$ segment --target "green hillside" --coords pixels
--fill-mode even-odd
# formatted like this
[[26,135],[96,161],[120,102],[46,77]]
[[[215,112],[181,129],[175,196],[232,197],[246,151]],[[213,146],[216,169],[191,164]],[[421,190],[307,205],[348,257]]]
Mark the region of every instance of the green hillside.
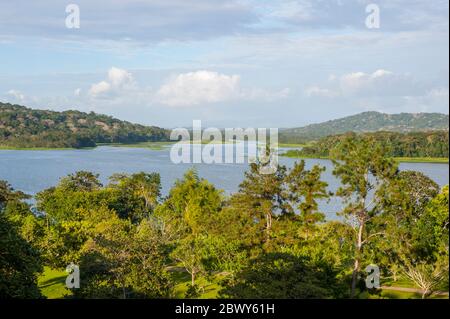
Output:
[[70,148],[93,147],[98,143],[131,143],[155,141],[164,141],[168,139],[169,134],[167,130],[158,127],[138,125],[116,119],[110,116],[93,113],[86,113],[72,110],[61,112],[31,109],[23,106],[0,103],[0,147],[7,148]]
[[321,123],[308,125],[303,127],[286,129],[280,131],[280,141],[284,143],[302,143],[306,141],[314,140],[331,135],[342,134],[348,132],[374,132],[379,131],[402,132],[402,133],[419,131],[442,130],[448,130],[449,126],[449,117],[447,114],[433,113],[411,113],[387,114],[376,112],[366,112]]

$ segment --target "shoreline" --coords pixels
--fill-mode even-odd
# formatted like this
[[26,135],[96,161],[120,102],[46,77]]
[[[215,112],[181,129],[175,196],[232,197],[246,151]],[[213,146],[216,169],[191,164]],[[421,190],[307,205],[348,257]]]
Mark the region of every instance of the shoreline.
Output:
[[[417,157],[393,157],[393,158],[396,162],[403,163],[426,163],[445,164],[449,164],[449,158]],[[286,153],[282,154],[278,154],[280,155],[278,156],[291,158],[306,159],[324,159],[329,160],[331,159],[327,156],[318,156],[296,155],[286,155]]]
[[[117,147],[134,148],[147,148],[153,150],[163,150],[165,147],[177,143],[174,141],[163,141],[159,142],[146,142],[129,144],[115,143],[101,143],[94,147],[78,148],[60,148],[32,147],[28,148],[20,147],[12,147],[0,146],[0,151],[52,151],[75,150],[91,150],[103,146]],[[417,157],[394,157],[394,160],[400,163],[426,163],[445,164],[449,164],[449,158]],[[282,153],[278,155],[282,157],[305,159],[331,159],[327,156],[318,156],[296,155],[289,155],[286,153]],[[299,147],[299,144],[292,144],[280,143],[280,147]],[[201,143],[205,145],[209,143]]]

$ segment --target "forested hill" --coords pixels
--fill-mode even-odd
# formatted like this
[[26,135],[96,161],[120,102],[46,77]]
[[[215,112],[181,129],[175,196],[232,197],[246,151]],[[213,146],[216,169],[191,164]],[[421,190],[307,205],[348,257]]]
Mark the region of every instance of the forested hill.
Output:
[[331,135],[341,134],[348,132],[374,132],[379,131],[402,132],[402,133],[409,132],[437,130],[448,130],[449,126],[449,117],[447,114],[433,113],[411,113],[387,114],[376,112],[364,112],[359,114],[325,122],[306,126],[298,128],[293,128],[281,130],[280,135],[280,141],[301,143],[307,141],[314,140]]
[[23,106],[0,103],[0,147],[34,148],[38,147],[47,148],[62,148],[69,147],[76,148],[96,146],[97,143],[130,143],[167,140],[169,135],[168,131],[159,127],[145,126],[119,120],[109,116],[92,113],[86,113],[78,111],[67,111],[61,112],[31,109]]
[[348,137],[355,139],[358,137],[362,137],[371,139],[386,147],[387,154],[391,157],[406,157],[415,158],[419,157],[428,158],[449,158],[449,138],[448,131],[429,131],[427,132],[413,132],[407,133],[389,132],[347,133],[325,137],[304,147],[300,150],[295,150],[288,152],[287,156],[300,157],[326,157],[330,155],[330,150],[334,148],[344,139]]

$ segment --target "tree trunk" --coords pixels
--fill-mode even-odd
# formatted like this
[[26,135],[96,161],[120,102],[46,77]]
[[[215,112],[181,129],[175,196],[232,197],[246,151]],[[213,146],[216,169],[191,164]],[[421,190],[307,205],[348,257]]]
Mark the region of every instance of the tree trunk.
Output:
[[352,275],[352,279],[351,294],[351,298],[353,298],[355,297],[356,289],[357,276],[359,269],[359,257],[356,257],[355,259],[353,272]]
[[351,297],[352,298],[356,297],[355,296],[356,290],[357,276],[359,272],[360,268],[360,257],[362,246],[362,236],[364,227],[364,223],[360,221],[360,226],[359,226],[357,242],[355,256],[354,267],[352,276]]
[[270,234],[272,225],[272,215],[273,214],[269,213],[267,214],[266,215],[266,240],[267,242],[270,238]]
[[192,271],[191,274],[191,285],[194,286],[195,284],[195,271]]

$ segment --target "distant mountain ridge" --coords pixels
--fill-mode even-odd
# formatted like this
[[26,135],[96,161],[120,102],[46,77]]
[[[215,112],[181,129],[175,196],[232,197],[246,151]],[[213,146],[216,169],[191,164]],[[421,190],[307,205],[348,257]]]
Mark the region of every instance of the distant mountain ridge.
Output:
[[98,114],[93,112],[87,113],[71,110],[62,112],[32,109],[23,106],[0,102],[0,147],[25,148],[71,148],[92,147],[99,143],[130,143],[169,140],[169,131],[158,127],[135,124],[117,119],[110,116]]
[[358,133],[383,131],[404,133],[411,132],[445,130],[449,130],[449,115],[438,113],[410,113],[388,114],[373,111],[369,111],[346,117],[315,124],[311,124],[303,127],[295,128],[291,128],[280,130],[280,141],[285,142],[299,142],[317,139],[331,135],[341,134],[349,132],[354,132]]

